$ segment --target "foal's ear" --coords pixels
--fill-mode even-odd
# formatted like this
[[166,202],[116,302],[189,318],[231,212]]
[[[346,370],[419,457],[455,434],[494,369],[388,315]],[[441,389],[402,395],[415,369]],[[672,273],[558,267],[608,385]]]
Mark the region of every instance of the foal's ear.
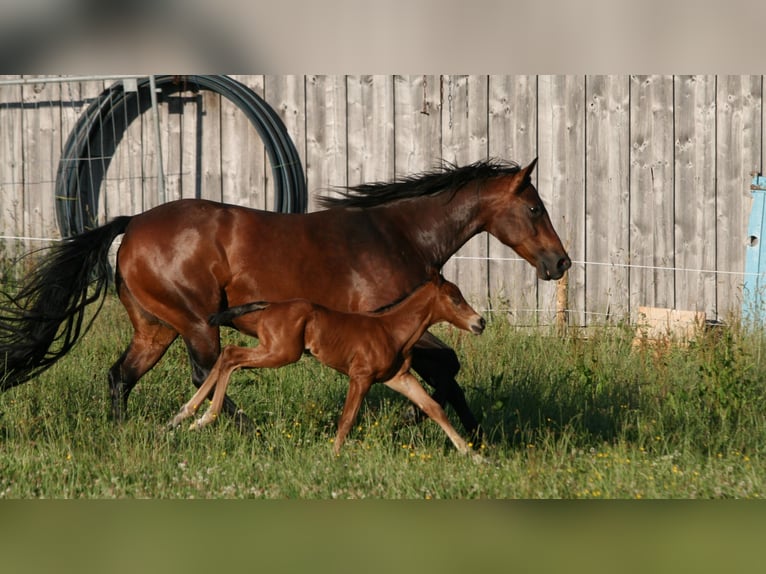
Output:
[[433,267],[429,269],[429,274],[430,280],[438,285],[442,283],[444,279],[440,270]]

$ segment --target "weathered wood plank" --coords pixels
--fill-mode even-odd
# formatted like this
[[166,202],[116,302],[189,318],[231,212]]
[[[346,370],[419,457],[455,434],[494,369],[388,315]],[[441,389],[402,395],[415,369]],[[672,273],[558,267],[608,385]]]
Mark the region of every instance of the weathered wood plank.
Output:
[[223,201],[223,181],[221,165],[222,158],[221,147],[221,95],[208,91],[202,91],[202,112],[199,127],[198,137],[201,143],[199,149],[199,157],[201,189],[201,197],[217,201]]
[[[221,157],[222,201],[249,207],[264,208],[266,204],[266,172],[272,168],[266,155],[265,147],[256,129],[240,109],[229,100],[222,98],[221,105]],[[263,97],[264,83],[263,76],[231,76],[249,87],[257,94]]]
[[715,153],[716,123],[716,80],[714,76],[676,76],[675,81],[675,210],[674,218],[675,236],[675,265],[680,269],[675,272],[676,295],[674,304],[678,310],[703,311],[710,315],[715,315],[716,282],[714,273],[699,270],[715,270],[716,264],[716,200]]
[[439,76],[422,75],[424,76],[396,76],[394,80],[395,170],[398,177],[422,172],[436,167],[441,159],[441,114],[440,81]]
[[630,195],[629,163],[630,157],[630,81],[629,76],[588,76],[586,80],[586,210],[584,228],[586,239],[584,258],[590,265],[586,266],[585,310],[587,323],[597,323],[606,320],[623,320],[629,314],[629,256],[630,242],[629,229]]
[[631,312],[635,311],[639,305],[672,308],[674,304],[674,268],[673,181],[674,174],[673,165],[673,78],[669,76],[631,76],[631,198],[630,215],[631,237],[631,262],[630,289]]
[[183,93],[176,93],[168,97],[160,100],[161,123],[163,142],[163,165],[165,185],[165,194],[164,201],[169,202],[182,198],[183,192]]
[[[276,110],[284,124],[287,131],[294,143],[302,164],[302,169],[305,177],[306,169],[306,114],[305,81],[304,76],[296,76],[266,76],[265,81],[264,98],[272,108]],[[266,175],[267,180],[265,202],[265,209],[274,210],[274,185],[270,163]],[[313,191],[309,188],[307,191],[310,198]]]
[[[762,135],[761,121],[762,105],[762,80],[760,76],[719,76],[717,86],[717,156],[726,160],[717,162],[717,245],[716,258],[718,271],[740,273],[744,271],[745,244],[749,213],[752,200],[749,188],[753,173],[760,170]],[[736,274],[719,274],[717,278],[717,314],[724,317],[741,308],[743,276]]]
[[348,123],[348,185],[354,185],[365,182],[392,180],[395,171],[393,78],[389,76],[367,76],[348,76],[347,81]]
[[203,102],[201,93],[188,91],[180,94],[182,110],[180,119],[181,123],[181,152],[180,156],[181,170],[181,176],[180,181],[182,198],[198,198],[202,196],[201,185],[202,185],[200,165],[201,147],[201,123],[203,111]]
[[[582,261],[585,250],[585,80],[585,76],[540,76],[538,83],[539,100],[538,147],[541,158],[538,164],[538,190],[548,210],[553,225],[574,261]],[[585,266],[576,262],[568,272],[568,320],[576,324],[584,324],[585,296]],[[541,280],[538,289],[538,306],[541,310],[541,320],[547,324],[552,323],[556,312],[557,284],[553,282]]]
[[[459,165],[465,165],[488,157],[487,123],[488,91],[487,76],[445,76],[443,80],[442,127],[443,156],[446,161]],[[482,233],[469,240],[444,266],[444,275],[459,286],[468,300],[478,305],[484,305],[488,295],[488,242],[486,234]]]
[[24,139],[22,148],[24,185],[23,204],[23,233],[29,237],[58,237],[58,230],[56,224],[53,191],[58,161],[61,154],[61,113],[60,102],[61,86],[57,84],[27,84],[22,87]]
[[[125,131],[119,144],[114,151],[101,187],[103,219],[119,215],[131,215],[143,211],[143,145],[142,141],[144,128],[140,118],[136,118]],[[111,83],[107,82],[94,82],[88,84],[87,88],[95,98]],[[125,112],[120,121],[126,121],[127,113],[127,107]],[[132,110],[136,109],[137,103],[132,103]],[[103,130],[110,132],[107,126],[103,126]]]
[[[488,126],[489,156],[517,162],[522,165],[528,165],[537,155],[537,78],[533,76],[493,76],[489,76]],[[537,304],[537,281],[534,269],[511,249],[492,236],[487,238],[490,259],[488,267],[489,285],[489,304],[496,308],[498,312],[506,312],[514,323],[531,324],[535,319]],[[538,174],[537,169],[533,174],[533,181],[537,184]]]
[[347,185],[347,141],[346,78],[341,76],[327,76],[313,75],[306,78],[306,168],[308,189],[312,192],[309,198],[309,212],[316,209],[316,194],[332,195],[334,187]]
[[[9,238],[0,241],[0,259],[6,258],[12,259],[29,247],[18,239],[12,239],[23,236],[23,201],[24,193],[23,178],[24,174],[23,153],[22,93],[21,86],[10,85],[0,87],[0,158],[0,234]],[[0,79],[15,79],[16,76],[0,75]]]

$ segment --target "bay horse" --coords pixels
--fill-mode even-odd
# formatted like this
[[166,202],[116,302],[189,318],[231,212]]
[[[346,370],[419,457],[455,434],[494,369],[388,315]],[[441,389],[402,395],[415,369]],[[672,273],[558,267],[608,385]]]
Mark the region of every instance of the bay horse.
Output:
[[212,316],[209,321],[213,325],[230,325],[243,332],[257,333],[259,344],[253,348],[230,345],[224,347],[208,377],[168,425],[174,429],[184,420],[193,416],[209,394],[214,390],[212,401],[206,412],[191,425],[192,429],[200,428],[213,422],[221,412],[224,397],[233,372],[242,368],[276,368],[297,362],[306,351],[325,364],[349,377],[349,388],[340,418],[333,449],[336,456],[355,421],[363,400],[373,383],[382,383],[407,397],[442,428],[459,452],[465,454],[470,450],[466,442],[451,425],[442,407],[430,397],[410,372],[412,348],[430,326],[446,320],[461,329],[477,334],[483,333],[485,321],[466,301],[456,285],[435,274],[433,278],[402,300],[371,313],[335,311],[303,299],[294,299],[275,303],[255,302],[230,308]]
[[[210,314],[254,300],[277,301],[301,297],[333,309],[349,311],[372,310],[399,298],[424,281],[473,236],[486,230],[534,266],[540,279],[558,280],[571,264],[531,178],[537,159],[525,167],[493,159],[459,167],[447,164],[422,174],[347,188],[340,197],[324,198],[322,204],[326,209],[306,214],[282,214],[197,199],[184,199],[166,203],[134,216],[123,216],[54,245],[15,292],[4,293],[0,307],[0,370],[0,388],[5,390],[31,379],[65,356],[97,316],[94,312],[86,322],[86,306],[105,298],[112,273],[108,261],[108,250],[115,237],[124,234],[117,256],[114,278],[118,297],[126,309],[134,330],[130,343],[108,373],[112,418],[125,419],[129,394],[140,378],[160,360],[170,345],[180,334],[188,350],[195,387],[204,383],[220,352],[219,327],[207,323]],[[470,435],[481,431],[455,378],[460,366],[454,351],[427,332],[413,349],[412,368],[435,389],[434,397],[442,404],[451,404]],[[241,412],[227,396],[224,411],[235,416]]]

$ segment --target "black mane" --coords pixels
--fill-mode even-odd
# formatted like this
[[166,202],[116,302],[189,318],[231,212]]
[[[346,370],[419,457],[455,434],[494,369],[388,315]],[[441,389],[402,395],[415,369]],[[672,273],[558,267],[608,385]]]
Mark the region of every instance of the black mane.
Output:
[[323,196],[317,199],[320,206],[327,207],[356,207],[367,208],[389,203],[395,200],[435,195],[442,192],[454,192],[468,183],[484,181],[496,177],[517,173],[521,169],[518,164],[495,159],[477,162],[461,167],[445,162],[437,169],[413,175],[397,178],[390,182],[365,183],[360,185],[343,188],[340,197]]

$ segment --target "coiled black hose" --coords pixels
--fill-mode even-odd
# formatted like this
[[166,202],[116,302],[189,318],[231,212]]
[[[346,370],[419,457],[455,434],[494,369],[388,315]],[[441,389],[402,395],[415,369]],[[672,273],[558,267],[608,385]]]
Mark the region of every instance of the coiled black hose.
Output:
[[[97,226],[100,186],[115,150],[131,122],[149,109],[151,102],[149,77],[137,80],[137,90],[126,92],[122,82],[117,82],[102,92],[81,115],[65,143],[58,168],[55,189],[56,213],[60,231],[64,238]],[[271,166],[274,182],[275,202],[274,211],[286,213],[303,213],[307,207],[307,190],[300,157],[283,123],[273,108],[248,87],[229,77],[218,75],[189,75],[183,76],[161,75],[155,77],[155,86],[166,96],[177,92],[207,90],[217,93],[234,103],[248,118],[256,129],[264,144]]]

